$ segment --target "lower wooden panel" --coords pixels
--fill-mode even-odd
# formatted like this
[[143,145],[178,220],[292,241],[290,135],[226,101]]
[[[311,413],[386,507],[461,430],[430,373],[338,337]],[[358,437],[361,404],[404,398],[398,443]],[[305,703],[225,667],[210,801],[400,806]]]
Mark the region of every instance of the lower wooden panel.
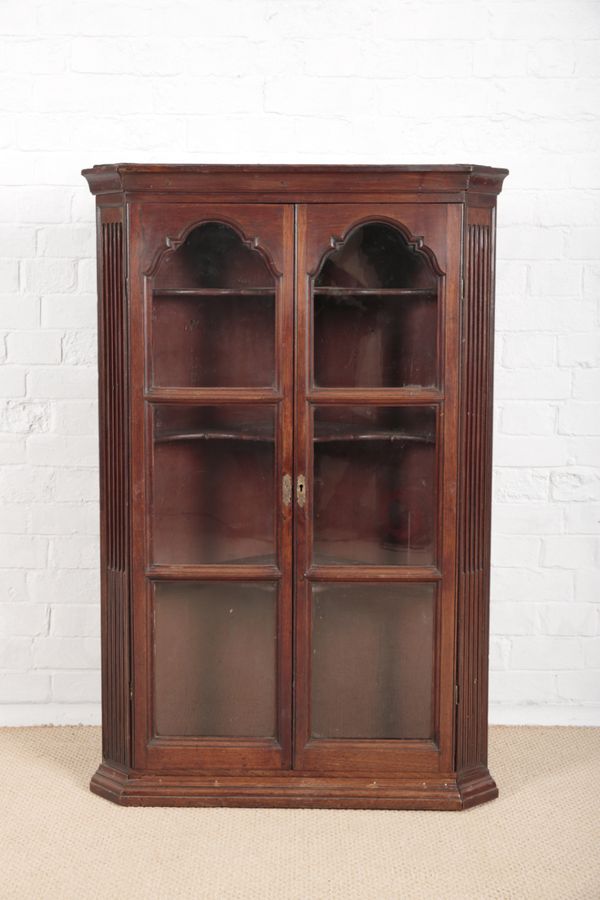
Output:
[[426,774],[420,777],[384,779],[331,777],[323,778],[307,777],[292,773],[267,777],[245,776],[208,776],[137,774],[102,764],[91,780],[92,792],[121,805],[130,806],[328,808],[351,809],[414,809],[461,810],[498,797],[498,790],[486,767],[477,767],[461,773],[444,776]]

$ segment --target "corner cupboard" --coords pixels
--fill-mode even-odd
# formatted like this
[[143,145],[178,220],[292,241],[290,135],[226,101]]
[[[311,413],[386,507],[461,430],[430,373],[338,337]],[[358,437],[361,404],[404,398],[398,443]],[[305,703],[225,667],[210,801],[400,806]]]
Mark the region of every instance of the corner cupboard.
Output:
[[495,202],[507,170],[478,166],[223,166],[119,164],[96,166],[83,172],[97,200],[100,373],[103,761],[91,782],[93,791],[121,804],[461,809],[491,799],[498,793],[487,767],[487,687]]

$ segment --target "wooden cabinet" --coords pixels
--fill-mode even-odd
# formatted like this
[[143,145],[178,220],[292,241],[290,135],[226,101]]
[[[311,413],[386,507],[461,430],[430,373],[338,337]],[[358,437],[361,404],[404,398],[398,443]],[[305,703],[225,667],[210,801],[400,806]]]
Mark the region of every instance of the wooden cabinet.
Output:
[[487,684],[495,202],[507,170],[475,166],[171,166],[122,164],[95,167],[83,172],[97,198],[100,367],[103,761],[92,780],[92,790],[121,804],[291,806],[460,809],[493,798],[498,792],[487,768]]

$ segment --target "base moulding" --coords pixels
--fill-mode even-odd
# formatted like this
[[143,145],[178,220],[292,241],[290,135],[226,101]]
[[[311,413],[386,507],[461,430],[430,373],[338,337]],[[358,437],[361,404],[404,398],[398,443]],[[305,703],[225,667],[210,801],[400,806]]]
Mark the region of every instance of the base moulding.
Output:
[[317,777],[286,774],[267,776],[200,776],[169,774],[138,773],[124,770],[103,763],[92,778],[90,787],[93,792],[120,805],[135,806],[321,808],[354,809],[413,809],[460,810],[480,804],[498,797],[498,789],[487,768],[478,767],[447,776],[373,779],[369,778],[334,776]]

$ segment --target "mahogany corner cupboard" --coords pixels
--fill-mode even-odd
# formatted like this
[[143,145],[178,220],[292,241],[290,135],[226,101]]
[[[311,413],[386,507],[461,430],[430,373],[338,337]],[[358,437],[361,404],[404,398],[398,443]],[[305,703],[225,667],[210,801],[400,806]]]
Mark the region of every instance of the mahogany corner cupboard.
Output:
[[244,806],[461,809],[498,796],[487,766],[487,698],[495,203],[507,170],[480,166],[230,166],[118,164],[83,171],[97,200],[100,374],[103,760],[90,785],[95,792],[123,805]]

